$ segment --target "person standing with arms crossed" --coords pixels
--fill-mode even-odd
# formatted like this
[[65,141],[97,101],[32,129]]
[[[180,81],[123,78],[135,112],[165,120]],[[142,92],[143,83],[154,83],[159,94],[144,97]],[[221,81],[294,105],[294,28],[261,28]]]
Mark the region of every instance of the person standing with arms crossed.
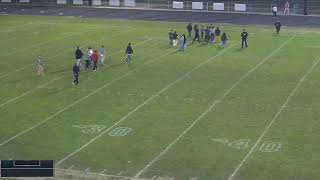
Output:
[[246,49],[248,47],[247,42],[248,33],[247,33],[245,29],[244,28],[242,34],[241,32],[242,42],[242,47],[243,49],[245,44]]

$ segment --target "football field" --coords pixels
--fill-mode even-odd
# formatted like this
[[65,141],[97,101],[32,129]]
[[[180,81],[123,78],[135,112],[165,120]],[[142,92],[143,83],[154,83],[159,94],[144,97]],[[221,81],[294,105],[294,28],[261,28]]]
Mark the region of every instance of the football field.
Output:
[[[83,174],[82,178],[131,179],[206,180],[320,180],[320,120],[320,40],[320,29],[306,28],[283,27],[280,35],[276,35],[273,26],[265,26],[217,24],[228,36],[228,42],[226,48],[219,48],[217,44],[192,43],[189,39],[186,51],[182,53],[169,45],[168,33],[171,28],[177,30],[178,34],[186,33],[186,23],[91,19],[71,17],[17,16],[0,16],[0,159],[54,159],[58,174],[72,174],[78,179],[77,175]],[[78,86],[72,85],[73,78],[72,67],[75,62],[74,52],[78,44],[84,53],[89,45],[97,51],[102,44],[106,47],[107,63],[96,71],[81,69]],[[124,63],[124,50],[130,41],[134,51],[132,64],[128,65]],[[36,58],[40,55],[44,58],[45,74],[42,78],[36,75]],[[240,35],[244,27],[249,34],[247,50],[241,48]]]

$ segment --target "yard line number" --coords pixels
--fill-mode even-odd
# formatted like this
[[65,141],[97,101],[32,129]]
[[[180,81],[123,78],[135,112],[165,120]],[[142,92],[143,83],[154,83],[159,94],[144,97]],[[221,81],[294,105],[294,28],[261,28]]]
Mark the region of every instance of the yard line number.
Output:
[[[102,125],[73,125],[71,126],[77,128],[81,129],[82,134],[83,133],[90,134],[96,134],[106,129],[106,126]],[[118,127],[112,130],[107,134],[110,136],[124,136],[131,132],[132,130],[131,128],[125,127]]]
[[[251,140],[249,139],[241,139],[233,141],[231,141],[227,139],[221,139],[211,138],[211,140],[215,142],[224,144],[234,149],[236,149],[240,150],[245,149],[251,146],[250,145]],[[265,141],[267,142],[263,142],[258,149],[258,150],[262,152],[266,152],[270,153],[271,152],[275,152],[280,150],[282,145],[280,142],[270,141]]]

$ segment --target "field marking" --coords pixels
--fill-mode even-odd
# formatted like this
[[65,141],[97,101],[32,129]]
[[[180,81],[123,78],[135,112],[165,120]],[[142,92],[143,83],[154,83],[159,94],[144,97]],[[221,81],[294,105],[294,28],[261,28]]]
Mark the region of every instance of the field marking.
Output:
[[108,169],[104,169],[100,172],[98,173],[100,174],[104,174],[107,170]]
[[237,81],[220,97],[211,104],[199,117],[195,119],[189,127],[188,127],[175,139],[162,151],[143,168],[133,177],[139,177],[150,167],[156,162],[158,161],[160,157],[167,153],[170,148],[174,145],[189,131],[201,120],[207,115],[207,113],[211,112],[214,107],[221,102],[222,102],[225,97],[237,86],[242,82],[242,80],[246,78],[266,61],[280,50],[286,45],[293,39],[296,37],[294,36],[293,35],[290,39],[285,42],[278,48],[262,60],[254,67],[250,70]]
[[[223,139],[211,138],[211,141],[225,145],[231,147],[231,148],[240,150],[245,149],[249,147],[251,143],[251,139],[243,139],[233,140]],[[273,141],[265,141],[260,145],[258,149],[262,152],[268,153],[275,152],[280,150],[282,145],[281,142]]]
[[[14,26],[8,26],[11,27],[5,30],[1,30],[0,33],[8,33],[15,32],[19,30],[21,30],[17,28],[25,27],[31,25],[33,25],[33,24],[32,20],[31,22],[29,22],[22,24]],[[21,23],[19,22],[14,22],[17,23]],[[32,27],[34,26],[30,26]]]
[[102,130],[106,128],[106,126],[104,125],[72,125],[72,127],[80,129],[82,133],[91,134],[93,134],[101,132]]
[[136,178],[127,176],[113,175],[101,173],[87,172],[85,172],[77,170],[72,170],[59,168],[55,168],[56,170],[61,171],[67,172],[67,173],[79,175],[80,174],[88,174],[98,176],[108,177],[115,178],[122,178],[134,180],[152,180],[150,179],[140,178]]
[[155,98],[168,89],[172,86],[184,79],[190,74],[194,71],[206,64],[210,62],[222,54],[236,45],[238,44],[234,44],[226,49],[222,50],[217,54],[214,56],[207,59],[196,66],[169,84],[153,95],[141,104],[127,114],[107,129],[95,137],[93,138],[85,144],[68,155],[56,163],[56,166],[60,165],[63,162],[72,156],[76,154],[89,145],[97,139],[102,136],[109,131],[126,119],[132,114],[133,114],[141,108],[143,107]]
[[274,123],[278,118],[286,106],[287,106],[291,99],[296,93],[299,88],[305,80],[306,78],[320,62],[320,57],[313,65],[312,67],[308,69],[308,70],[298,82],[296,86],[291,92],[283,104],[270,122],[265,128],[257,140],[254,145],[246,155],[240,162],[236,167],[232,174],[229,176],[228,180],[233,180],[235,176],[239,171],[244,164],[257,148],[266,134]]
[[99,88],[85,96],[76,101],[61,109],[54,114],[39,122],[33,126],[25,130],[6,140],[1,143],[0,146],[2,146],[16,138],[35,128],[40,125],[55,117],[65,111],[77,104],[81,102],[91,96],[97,93],[106,87],[107,87],[116,82],[126,77],[138,69],[140,69],[145,66],[151,63],[155,62],[163,57],[173,53],[174,52],[178,50],[174,49],[151,60],[146,62],[140,66],[131,70],[119,77],[108,82]]
[[[10,103],[11,102],[12,102],[21,98],[31,93],[32,93],[38,89],[42,88],[61,78],[67,73],[65,72],[60,73],[57,77],[42,85],[40,85],[24,93],[22,93],[22,94],[15,97],[1,104],[0,103],[0,108]],[[136,44],[135,46],[138,46],[147,42],[153,40],[153,38],[149,38],[145,40]],[[116,52],[111,55],[110,56],[110,57],[122,52],[124,51],[122,50],[120,50]],[[117,34],[120,35],[122,34]],[[52,56],[51,58],[53,58]],[[1,80],[1,76],[0,78]],[[0,145],[1,147],[1,143]]]
[[27,95],[32,93],[38,89],[42,88],[61,78],[63,77],[66,72],[63,72],[63,75],[61,75],[57,77],[42,85],[38,86],[35,88],[26,92],[22,93],[22,94],[15,97],[1,104],[0,103],[0,108],[1,108],[6,105],[9,104],[9,103],[14,101]]
[[114,129],[107,134],[110,136],[125,136],[132,131],[132,129],[127,127],[118,127]]
[[83,171],[87,173],[90,172],[90,167],[87,168]]

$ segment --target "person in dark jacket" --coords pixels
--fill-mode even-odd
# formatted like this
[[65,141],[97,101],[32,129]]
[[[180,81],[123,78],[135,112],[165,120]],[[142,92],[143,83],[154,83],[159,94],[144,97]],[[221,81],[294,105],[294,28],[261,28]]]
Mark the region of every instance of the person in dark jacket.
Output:
[[178,50],[183,51],[187,50],[186,49],[186,45],[187,43],[186,42],[186,38],[185,34],[183,34],[181,35],[180,44],[180,49]]
[[204,25],[201,25],[201,30],[200,28],[201,36],[201,41],[203,41],[204,36],[205,32],[205,28]]
[[215,30],[215,38],[217,43],[221,42],[220,41],[220,36],[221,32],[218,26]]
[[211,34],[210,36],[210,30],[208,26],[205,30],[205,42],[208,44],[210,42],[210,38]]
[[81,61],[83,54],[78,45],[77,48],[75,52],[76,60],[77,65],[80,67],[81,63]]
[[188,34],[188,38],[190,38],[191,40],[192,36],[192,25],[190,22],[188,26],[187,25]]
[[221,42],[220,47],[225,47],[227,40],[227,36],[225,32],[224,32],[221,37]]
[[170,45],[173,45],[173,30],[170,30],[168,34],[169,36]]
[[248,47],[247,42],[248,33],[247,33],[245,29],[244,28],[242,34],[241,32],[242,42],[242,47],[243,49],[245,44],[246,49]]
[[125,52],[126,56],[125,62],[128,64],[131,62],[132,54],[133,54],[133,50],[131,46],[131,43],[129,43],[127,47]]
[[173,38],[173,46],[176,47],[178,43],[178,35],[176,31],[174,31],[172,36]]
[[73,68],[73,72],[75,80],[73,81],[73,85],[77,85],[79,82],[78,77],[79,79],[79,74],[80,70],[78,65],[76,64],[74,64]]
[[282,26],[279,20],[278,19],[275,23],[275,26],[277,34],[279,34],[281,27]]
[[194,28],[195,34],[195,38],[194,36],[193,43],[196,39],[199,43],[200,41],[200,31],[198,25],[195,25]]

